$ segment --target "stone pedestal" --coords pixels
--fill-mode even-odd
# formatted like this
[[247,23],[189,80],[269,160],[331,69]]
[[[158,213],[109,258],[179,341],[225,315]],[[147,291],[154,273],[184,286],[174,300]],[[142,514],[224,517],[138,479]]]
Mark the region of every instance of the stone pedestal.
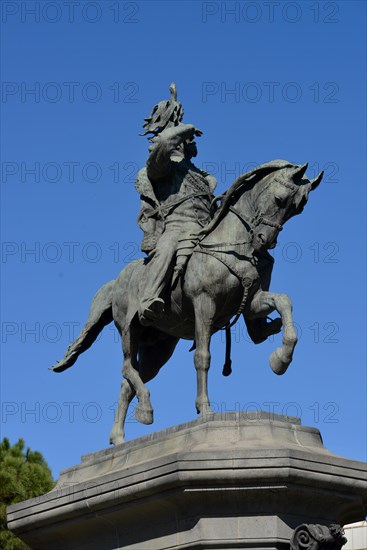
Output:
[[131,441],[116,447],[84,456],[81,464],[63,471],[55,489],[46,495],[11,506],[8,510],[9,527],[35,550],[110,550],[115,549],[144,550],[203,549],[232,550],[241,548],[254,549],[287,549],[294,529],[302,523],[328,525],[332,523],[344,524],[362,520],[366,516],[367,485],[365,464],[336,456],[324,449],[319,430],[301,426],[299,419],[259,412],[245,414],[237,413],[215,414]]

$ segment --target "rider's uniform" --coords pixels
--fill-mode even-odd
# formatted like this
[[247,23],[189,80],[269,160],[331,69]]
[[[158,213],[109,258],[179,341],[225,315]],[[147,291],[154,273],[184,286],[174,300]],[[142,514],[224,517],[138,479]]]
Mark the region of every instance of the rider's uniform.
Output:
[[144,312],[155,299],[161,296],[176,260],[176,253],[184,257],[193,246],[194,240],[190,237],[195,235],[210,221],[210,206],[216,184],[216,178],[197,168],[187,159],[174,159],[174,151],[182,142],[193,137],[195,126],[183,124],[163,131],[154,139],[146,167],[139,171],[136,187],[141,194],[141,209],[137,220],[144,233],[142,251],[153,252],[152,258],[146,266],[144,276],[144,289],[141,299],[140,311]]

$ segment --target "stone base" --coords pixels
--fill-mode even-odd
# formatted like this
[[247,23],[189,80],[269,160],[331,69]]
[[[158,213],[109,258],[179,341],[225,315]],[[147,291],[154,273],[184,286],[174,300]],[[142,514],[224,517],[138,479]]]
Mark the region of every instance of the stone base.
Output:
[[143,437],[103,451],[84,456],[81,464],[63,471],[56,488],[46,495],[11,506],[8,510],[8,526],[35,550],[110,550],[115,549],[144,550],[203,549],[232,550],[241,548],[254,549],[288,549],[293,530],[302,523],[328,525],[332,523],[345,524],[365,519],[367,503],[367,484],[365,464],[333,455],[323,447],[318,429],[300,426],[300,419],[260,412],[215,414]]

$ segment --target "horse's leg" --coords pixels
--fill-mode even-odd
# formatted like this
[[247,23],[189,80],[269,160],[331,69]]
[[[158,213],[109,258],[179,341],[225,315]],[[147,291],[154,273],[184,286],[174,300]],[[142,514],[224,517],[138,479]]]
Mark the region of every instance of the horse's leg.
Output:
[[212,322],[215,311],[215,305],[213,300],[206,294],[202,294],[194,301],[195,317],[195,339],[196,347],[194,355],[194,362],[197,373],[197,395],[195,403],[197,412],[203,415],[212,412],[208,395],[208,371],[210,367],[210,343],[212,327]]
[[[254,343],[257,344],[264,342],[269,336],[279,333],[281,331],[282,325],[281,319],[277,318],[268,322],[265,317],[260,317],[249,319],[245,314],[243,315],[249,336]],[[271,277],[274,264],[274,258],[267,252],[259,257],[259,261],[257,265],[257,270],[260,277],[260,283],[262,291],[269,291],[271,281]]]
[[137,334],[131,335],[131,326],[128,331],[123,333],[122,340],[123,353],[124,357],[122,373],[124,377],[121,386],[117,407],[115,414],[114,421],[110,435],[110,444],[117,445],[124,442],[124,425],[128,408],[129,405],[136,394],[136,388],[135,384],[139,383],[133,375],[133,381],[129,379],[126,374],[128,372],[132,372],[137,365],[137,349],[138,345],[136,340],[140,336]]
[[271,355],[269,360],[272,370],[277,374],[283,374],[287,369],[292,359],[293,354],[297,341],[297,335],[294,327],[292,315],[292,304],[290,298],[285,294],[280,294],[264,291],[258,291],[255,295],[250,305],[249,318],[258,316],[263,317],[276,310],[278,311],[281,316],[283,327],[282,347],[276,349]]
[[[150,399],[150,391],[145,387],[138,370],[139,369],[137,356],[141,331],[141,326],[138,324],[139,328],[135,327],[133,322],[127,330],[122,332],[122,341],[124,357],[123,368],[122,375],[128,381],[133,389],[136,393],[138,400],[138,404],[135,410],[135,418],[140,422],[144,424],[151,424],[153,421],[153,411]],[[118,417],[121,418],[121,413]]]
[[[158,373],[162,367],[169,359],[172,355],[179,340],[179,338],[169,337],[164,340],[160,340],[152,345],[141,344],[139,347],[139,374],[144,384],[152,380]],[[136,417],[136,410],[135,415]]]
[[113,425],[110,435],[110,444],[117,445],[124,442],[124,426],[127,412],[129,405],[136,394],[135,390],[133,388],[128,380],[124,379],[121,385],[121,388]]
[[[161,368],[170,358],[178,342],[178,338],[169,337],[163,341],[159,341],[154,345],[149,345],[139,344],[139,373],[143,383],[148,382],[156,376]],[[124,442],[124,425],[129,405],[136,394],[134,389],[128,381],[124,378],[121,388],[118,405],[113,426],[110,436],[110,443],[116,445]]]

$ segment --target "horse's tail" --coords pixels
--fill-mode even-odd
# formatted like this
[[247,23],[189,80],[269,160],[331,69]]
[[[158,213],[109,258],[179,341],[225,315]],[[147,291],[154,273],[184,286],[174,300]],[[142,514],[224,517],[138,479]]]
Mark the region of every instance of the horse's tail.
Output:
[[87,350],[94,342],[104,327],[113,321],[112,308],[112,296],[115,279],[101,287],[94,297],[92,302],[88,319],[80,334],[77,338],[68,348],[63,359],[50,369],[55,372],[61,372],[72,366],[76,361],[80,354]]

